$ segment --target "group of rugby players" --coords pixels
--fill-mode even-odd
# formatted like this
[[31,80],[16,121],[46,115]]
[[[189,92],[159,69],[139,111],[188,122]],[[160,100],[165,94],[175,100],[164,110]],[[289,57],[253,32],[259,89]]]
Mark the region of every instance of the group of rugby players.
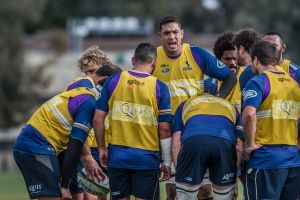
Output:
[[36,111],[21,131],[14,147],[14,157],[24,177],[30,198],[47,199],[106,199],[106,196],[83,195],[83,189],[77,184],[75,170],[82,163],[86,170],[89,178],[102,181],[105,177],[103,170],[108,174],[110,190],[110,198],[128,200],[132,194],[137,199],[159,199],[159,181],[166,181],[167,199],[237,199],[237,176],[244,186],[244,199],[297,199],[300,192],[300,158],[298,146],[298,122],[300,111],[300,72],[299,67],[281,56],[287,48],[280,33],[271,30],[262,36],[252,29],[241,30],[236,34],[228,31],[218,38],[213,48],[214,56],[203,49],[182,42],[184,31],[177,17],[167,16],[161,20],[159,30],[162,46],[155,48],[151,43],[141,43],[136,48],[132,59],[133,69],[128,71],[122,71],[116,66],[112,65],[101,50],[95,47],[87,50],[79,62],[81,69],[87,76],[75,79],[66,90],[49,100]]

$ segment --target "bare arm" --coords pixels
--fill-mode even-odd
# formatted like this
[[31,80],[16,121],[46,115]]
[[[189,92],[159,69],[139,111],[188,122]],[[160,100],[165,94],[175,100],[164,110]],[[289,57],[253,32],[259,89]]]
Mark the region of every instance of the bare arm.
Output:
[[172,138],[171,137],[171,123],[169,122],[159,122],[159,135],[160,139]]
[[87,174],[88,178],[89,178],[95,181],[96,179],[101,180],[101,177],[103,173],[97,162],[93,157],[91,154],[91,151],[89,145],[88,147],[88,142],[86,141],[83,146],[82,152],[81,153],[81,157],[83,161]]
[[163,162],[160,168],[160,169],[162,172],[162,174],[160,178],[161,180],[165,180],[169,179],[170,175],[171,175],[171,171],[170,167],[171,163],[171,123],[169,122],[159,122],[159,134],[161,147],[162,157]]
[[245,136],[245,145],[246,149],[248,147],[254,146],[254,141],[256,129],[256,108],[252,106],[246,106],[243,111],[242,116],[243,128]]
[[104,123],[107,113],[101,110],[97,110],[96,108],[93,120],[93,126],[97,143],[99,148],[105,147],[105,127]]
[[243,141],[241,139],[237,138],[236,150],[237,154],[237,166],[239,170],[242,161],[243,147]]
[[98,146],[100,161],[101,165],[104,167],[108,166],[107,165],[108,155],[107,147],[106,149],[105,142],[105,125],[104,123],[107,113],[101,110],[98,110],[96,109],[93,120],[93,125],[96,139]]
[[91,155],[91,152],[89,147],[88,144],[87,140],[86,140],[83,146],[82,152],[81,153],[81,157],[85,157],[86,156]]
[[263,145],[257,144],[255,144],[255,140],[256,126],[257,121],[256,114],[256,108],[252,106],[246,106],[243,111],[242,115],[243,127],[245,138],[245,144],[244,142],[246,153],[246,159],[248,160],[251,153],[253,151],[260,148]]
[[176,131],[178,132],[173,133],[172,140],[172,160],[174,164],[175,168],[177,165],[177,161],[179,150],[180,152],[181,144],[180,139],[181,135],[181,131]]

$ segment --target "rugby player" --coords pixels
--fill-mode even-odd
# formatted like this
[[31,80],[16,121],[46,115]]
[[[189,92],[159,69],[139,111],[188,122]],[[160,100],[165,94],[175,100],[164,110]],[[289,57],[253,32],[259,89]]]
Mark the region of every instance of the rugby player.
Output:
[[[184,31],[178,18],[174,16],[166,16],[161,20],[159,33],[162,45],[157,48],[157,61],[154,69],[152,75],[156,77],[167,85],[170,91],[172,115],[174,115],[177,107],[185,100],[193,96],[196,96],[204,92],[204,74],[217,79],[223,81],[219,91],[221,91],[219,95],[223,97],[227,96],[236,83],[236,77],[233,72],[231,72],[229,68],[205,50],[201,48],[182,42]],[[171,180],[171,183],[166,183],[166,191],[169,200],[175,199],[176,191],[174,181]]]
[[287,73],[281,70],[276,67],[280,53],[275,45],[267,41],[260,41],[253,45],[250,52],[252,60],[252,68],[256,76],[247,83],[243,97],[243,104],[244,108],[242,114],[245,137],[245,149],[248,160],[249,158],[246,178],[245,199],[296,199],[300,190],[299,186],[300,182],[300,155],[297,147],[299,135],[299,115],[300,91],[299,86],[295,80]]
[[[74,80],[71,83],[66,90],[69,90],[75,88],[81,87],[85,87],[95,90],[96,96],[99,94],[99,90],[102,86],[107,75],[111,74],[109,68],[105,67],[106,70],[101,70],[97,75],[93,75],[100,67],[105,66],[112,66],[111,62],[106,55],[97,45],[93,45],[88,48],[85,51],[80,57],[78,61],[78,66],[80,70],[84,73],[85,77],[78,77]],[[98,155],[96,143],[94,137],[93,131],[91,131],[83,148],[83,155],[86,155],[82,159],[86,168],[90,168],[86,172],[92,172],[97,169],[98,165],[99,164],[95,164],[95,160],[90,155],[91,153],[88,146],[92,146],[96,147],[91,149],[93,154],[94,158],[98,158],[94,155]],[[76,170],[72,178],[70,185],[70,192],[71,190],[73,200],[90,200],[97,199],[97,197],[93,195],[85,192],[83,195],[83,190],[77,180],[77,170]],[[61,165],[64,155],[64,151],[59,154],[59,158]],[[78,169],[83,165],[79,162]],[[103,77],[101,79],[99,80],[99,76]],[[98,80],[102,83],[98,84]],[[107,199],[103,197],[102,199]]]
[[[96,71],[92,74],[88,76],[80,77],[75,78],[70,84],[67,88],[66,91],[76,88],[85,87],[94,90],[96,94],[96,98],[99,97],[102,88],[105,80],[110,76],[114,74],[122,71],[120,68],[114,65],[107,65],[102,66]],[[88,168],[87,172],[92,172],[97,169],[98,165],[100,165],[99,154],[96,140],[92,129],[89,134],[86,142],[83,148],[83,155],[82,159],[84,163],[84,168]],[[107,198],[104,196],[98,197],[92,194],[85,192],[83,196],[83,189],[80,185],[77,180],[77,169],[72,178],[70,185],[70,189],[73,199],[79,200],[83,199],[88,200],[96,200],[98,199],[103,200]],[[80,162],[78,167],[82,169],[82,165]],[[101,169],[105,172],[104,168]],[[96,162],[96,167],[95,165]]]
[[[168,179],[170,175],[171,151],[171,123],[172,119],[170,105],[170,98],[168,89],[166,85],[149,74],[152,71],[156,61],[156,49],[149,43],[141,43],[136,47],[132,62],[134,66],[132,70],[122,72],[107,79],[102,90],[101,95],[96,104],[96,110],[94,118],[94,128],[100,153],[100,160],[102,165],[108,167],[108,174],[112,199],[130,199],[130,195],[134,196],[138,199],[153,199],[155,195],[155,191],[159,182],[159,169],[160,161],[159,144],[161,145],[162,157],[163,162],[160,169],[163,173],[162,180]],[[109,122],[108,149],[106,147],[104,137],[104,119],[108,113],[109,117],[110,123]]]
[[[95,109],[94,105],[95,101],[95,93],[87,88],[75,88],[75,89],[63,92],[55,96],[42,105],[31,117],[22,130],[15,143],[13,150],[15,160],[24,177],[29,195],[31,199],[47,199],[51,200],[68,199],[72,198],[69,189],[70,181],[80,157],[83,145],[92,126],[92,117]],[[60,167],[57,155],[66,149],[61,169]],[[101,169],[99,167],[94,177],[101,179],[105,177]]]
[[209,170],[209,178],[212,183],[213,189],[212,199],[234,199],[237,169],[237,155],[235,146],[238,138],[243,138],[240,114],[234,106],[227,100],[207,94],[204,94],[199,96],[193,97],[184,102],[180,105],[175,113],[172,130],[173,134],[172,143],[172,153],[173,161],[176,167],[176,180],[177,198],[181,200],[192,200],[196,199],[199,187],[208,168]]

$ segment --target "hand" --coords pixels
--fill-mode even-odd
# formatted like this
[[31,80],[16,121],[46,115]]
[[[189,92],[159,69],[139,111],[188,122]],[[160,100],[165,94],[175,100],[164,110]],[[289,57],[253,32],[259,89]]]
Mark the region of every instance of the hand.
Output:
[[171,175],[171,170],[170,166],[169,166],[165,164],[161,164],[160,168],[161,174],[160,178],[158,179],[161,181],[165,181],[169,179]]
[[72,200],[72,196],[70,192],[69,188],[67,188],[61,187],[61,200]]
[[102,170],[98,164],[91,155],[86,155],[88,156],[83,157],[83,160],[87,175],[87,177],[91,180],[95,181],[97,180],[101,182],[104,181],[105,177],[105,175]]
[[108,151],[106,147],[105,146],[100,149],[99,150],[100,163],[101,165],[102,166],[106,168],[107,168],[108,155]]
[[254,151],[262,147],[264,145],[259,144],[255,144],[247,145],[245,143],[245,159],[248,161],[250,158],[250,154]]

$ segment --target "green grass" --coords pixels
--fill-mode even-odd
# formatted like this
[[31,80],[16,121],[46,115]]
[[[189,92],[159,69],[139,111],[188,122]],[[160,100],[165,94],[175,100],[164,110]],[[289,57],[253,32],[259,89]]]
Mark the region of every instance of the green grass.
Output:
[[[19,173],[0,173],[0,199],[3,200],[24,200],[29,199],[29,196],[27,192],[24,180],[21,174]],[[164,185],[162,182],[160,185],[161,196],[161,200],[165,200],[166,198],[165,190]],[[243,189],[241,184],[239,182],[239,198],[237,199],[241,200],[242,199],[242,195]]]
[[3,200],[24,200],[29,199],[29,196],[27,192],[24,180],[21,174],[19,173],[0,173],[0,199]]

